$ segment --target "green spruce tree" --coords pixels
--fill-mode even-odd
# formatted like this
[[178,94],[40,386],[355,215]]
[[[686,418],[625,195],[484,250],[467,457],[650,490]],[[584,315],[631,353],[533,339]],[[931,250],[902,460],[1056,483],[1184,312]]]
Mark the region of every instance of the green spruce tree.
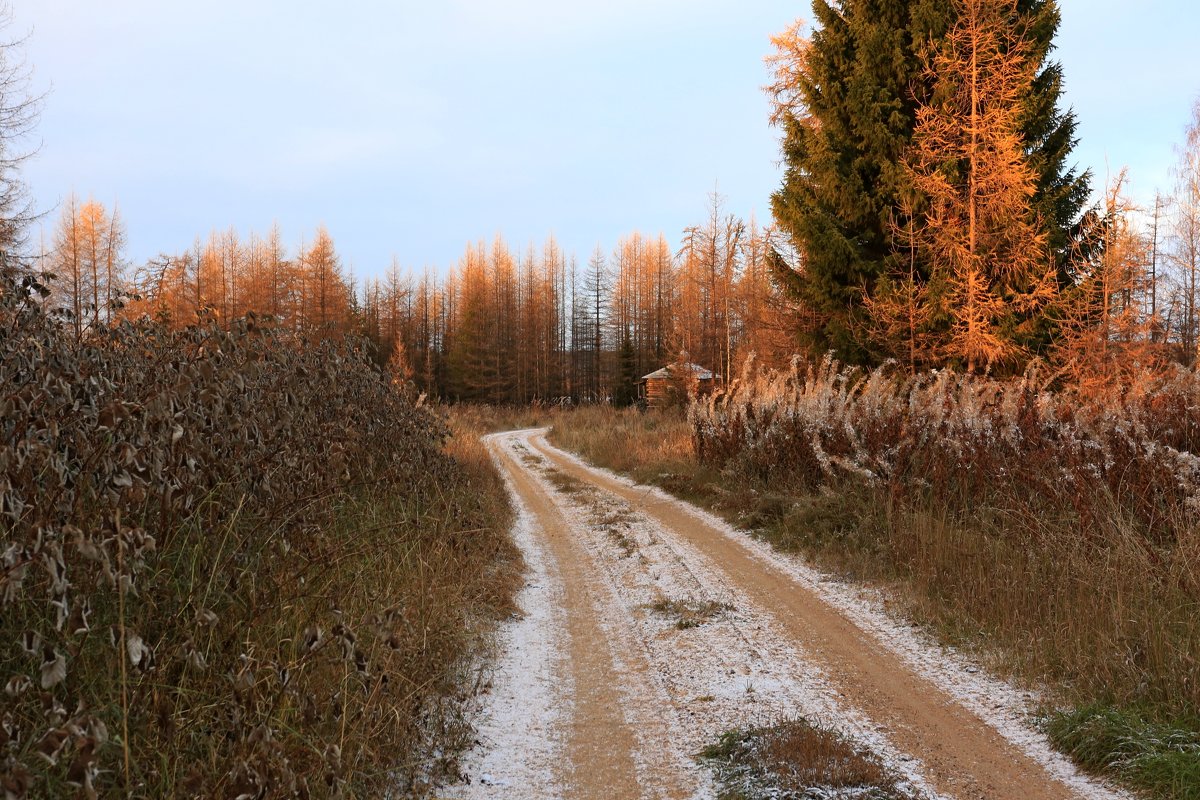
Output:
[[627,407],[634,404],[637,399],[637,388],[638,378],[636,366],[636,354],[630,335],[624,334],[618,353],[618,372],[613,393],[613,404],[618,407]]
[[816,351],[832,349],[851,361],[865,361],[869,355],[857,324],[862,290],[871,286],[892,254],[887,217],[903,186],[902,157],[912,133],[912,108],[909,89],[919,72],[919,62],[912,57],[908,0],[814,0],[815,28],[810,41],[789,43],[804,50],[792,74],[779,77],[794,82],[794,104],[778,117],[783,129],[784,182],[771,201],[779,227],[790,237],[803,263],[802,272],[777,262],[777,270],[789,292],[813,314],[814,322],[804,333],[804,344]]

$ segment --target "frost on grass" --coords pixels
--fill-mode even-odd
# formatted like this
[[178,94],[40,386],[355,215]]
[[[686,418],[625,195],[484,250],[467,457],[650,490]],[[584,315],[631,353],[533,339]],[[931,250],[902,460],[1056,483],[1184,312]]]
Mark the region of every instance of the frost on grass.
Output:
[[693,598],[673,599],[663,597],[648,605],[651,611],[674,620],[675,627],[680,630],[698,627],[734,609],[732,604],[710,600],[699,601]]
[[1200,797],[1200,736],[1191,730],[1145,718],[1141,714],[1100,705],[1094,705],[1053,715],[1047,722],[1047,731],[1058,748],[1068,753],[1089,772],[1115,774],[1147,790],[1151,796],[1193,800]]
[[832,730],[800,718],[746,731],[725,732],[718,743],[705,747],[699,757],[712,765],[717,775],[719,800],[913,800],[924,796],[905,784],[872,753]]

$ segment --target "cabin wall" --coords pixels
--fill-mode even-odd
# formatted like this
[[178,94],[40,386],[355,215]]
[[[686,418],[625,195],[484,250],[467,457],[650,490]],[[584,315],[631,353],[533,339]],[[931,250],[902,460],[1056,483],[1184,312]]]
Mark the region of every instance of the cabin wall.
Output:
[[[644,400],[648,408],[658,408],[670,406],[676,401],[675,394],[676,388],[670,379],[647,379],[640,384],[639,397]],[[696,395],[702,397],[709,395],[715,390],[715,381],[709,379],[697,381],[690,389]]]
[[644,396],[648,407],[655,408],[662,407],[669,404],[671,391],[670,382],[665,379],[649,379],[644,382],[645,392]]

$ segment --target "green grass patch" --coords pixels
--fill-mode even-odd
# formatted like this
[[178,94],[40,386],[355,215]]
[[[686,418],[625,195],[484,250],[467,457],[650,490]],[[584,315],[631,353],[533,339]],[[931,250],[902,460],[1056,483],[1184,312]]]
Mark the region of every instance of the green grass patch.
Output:
[[1047,723],[1047,731],[1053,743],[1091,773],[1116,778],[1156,799],[1167,800],[1200,800],[1200,719],[1196,718],[1161,722],[1137,711],[1102,705],[1089,706],[1053,715]]

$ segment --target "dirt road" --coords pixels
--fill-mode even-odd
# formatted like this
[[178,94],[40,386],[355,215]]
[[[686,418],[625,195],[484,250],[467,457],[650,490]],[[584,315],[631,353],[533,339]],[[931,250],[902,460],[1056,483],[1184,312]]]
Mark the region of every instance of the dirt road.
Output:
[[869,748],[903,778],[902,788],[915,796],[1025,800],[1121,797],[1079,776],[1025,721],[1031,697],[982,675],[976,667],[938,649],[879,609],[878,598],[823,578],[801,564],[673,498],[584,464],[547,444],[541,430],[499,434],[487,440],[509,483],[520,513],[516,535],[530,568],[529,583],[519,599],[526,614],[503,633],[488,700],[481,715],[481,743],[466,763],[472,782],[455,793],[458,797],[583,798],[681,798],[714,796],[711,775],[692,756],[724,731],[801,716],[822,721]]

